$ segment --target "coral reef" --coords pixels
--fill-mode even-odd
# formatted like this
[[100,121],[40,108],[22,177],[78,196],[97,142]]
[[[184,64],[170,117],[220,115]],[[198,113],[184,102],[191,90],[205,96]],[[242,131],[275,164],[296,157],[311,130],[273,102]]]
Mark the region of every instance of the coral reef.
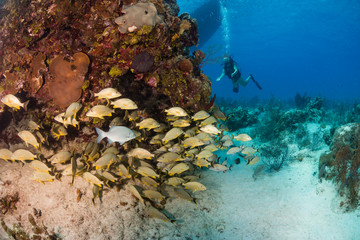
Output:
[[227,126],[233,131],[250,126],[258,122],[258,117],[261,113],[262,112],[258,109],[251,110],[251,109],[244,108],[240,106],[238,106],[238,107],[230,109],[226,109],[224,113],[228,116],[228,120],[226,122]]
[[338,189],[339,193],[347,198],[349,209],[358,207],[359,201],[359,173],[358,173],[360,165],[360,123],[351,123],[342,126],[337,129],[336,130],[332,140],[332,144],[329,152],[323,154],[320,159],[319,164],[319,177],[325,177],[328,179],[333,179],[338,185]]
[[[92,92],[96,92],[105,87],[117,87],[123,94],[140,93],[139,100],[152,98],[141,106],[152,110],[148,114],[157,114],[167,107],[176,102],[184,102],[183,106],[192,112],[202,108],[207,105],[211,93],[210,82],[202,75],[199,66],[202,60],[193,62],[194,72],[178,72],[177,62],[181,59],[189,59],[187,48],[198,42],[196,21],[187,14],[177,17],[178,7],[175,1],[156,1],[146,2],[124,1],[120,4],[116,2],[94,2],[82,0],[74,2],[69,0],[45,2],[20,0],[15,2],[11,0],[3,4],[3,16],[0,20],[0,25],[3,30],[0,34],[2,49],[0,53],[0,98],[9,93],[14,94],[24,91],[27,98],[32,97],[32,110],[40,106],[49,114],[53,116],[57,114],[58,109],[66,106],[80,97],[80,101],[84,104],[92,100]],[[79,74],[75,81],[69,81],[68,91],[64,89],[64,85],[53,72],[53,63],[62,64],[68,68],[75,60],[76,54],[81,52],[86,54],[91,62],[88,66],[88,71],[80,74],[78,70],[72,69],[73,74]],[[143,12],[145,19],[134,18],[140,22],[132,32],[119,31],[119,26],[115,23],[115,19],[133,18],[134,10]],[[152,56],[153,62],[151,69],[139,70],[137,60],[145,52]],[[180,79],[173,78],[174,85],[183,88],[179,97],[167,78],[172,76]],[[197,101],[187,102],[188,94]]]

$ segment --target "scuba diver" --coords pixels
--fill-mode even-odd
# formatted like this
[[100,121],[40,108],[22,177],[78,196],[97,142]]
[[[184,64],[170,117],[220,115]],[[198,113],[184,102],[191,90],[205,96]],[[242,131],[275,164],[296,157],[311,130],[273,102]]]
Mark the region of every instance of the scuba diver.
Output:
[[226,55],[224,58],[224,65],[223,70],[221,76],[216,79],[216,81],[220,81],[225,75],[232,80],[233,88],[233,92],[239,92],[239,84],[243,86],[244,87],[246,87],[249,81],[252,80],[259,89],[262,90],[262,87],[256,82],[254,78],[251,74],[245,79],[242,78],[241,73],[238,67],[236,62],[229,56]]

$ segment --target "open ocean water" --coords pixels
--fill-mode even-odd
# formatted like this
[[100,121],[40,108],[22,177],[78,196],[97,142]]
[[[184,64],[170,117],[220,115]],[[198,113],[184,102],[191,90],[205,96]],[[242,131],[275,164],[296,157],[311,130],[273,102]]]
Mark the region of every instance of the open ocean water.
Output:
[[[221,73],[221,63],[206,65],[203,70],[213,81],[213,92],[220,96],[230,97],[236,99],[243,97],[250,98],[255,96],[266,98],[273,96],[284,99],[293,98],[296,93],[304,94],[337,100],[346,100],[353,101],[359,98],[360,80],[360,2],[355,0],[336,1],[332,0],[308,0],[302,1],[276,0],[215,0],[220,2],[220,27],[201,48],[205,53],[209,52],[209,47],[222,46],[219,56],[227,51],[241,67],[242,73],[246,78],[251,73],[262,86],[263,90],[259,91],[254,84],[250,84],[245,88],[241,88],[238,94],[233,93],[230,80],[225,78],[220,82],[214,82]],[[193,12],[204,3],[213,1],[198,1],[182,0],[178,2],[181,12]],[[200,43],[205,40],[200,36]],[[199,26],[201,34],[203,26]]]

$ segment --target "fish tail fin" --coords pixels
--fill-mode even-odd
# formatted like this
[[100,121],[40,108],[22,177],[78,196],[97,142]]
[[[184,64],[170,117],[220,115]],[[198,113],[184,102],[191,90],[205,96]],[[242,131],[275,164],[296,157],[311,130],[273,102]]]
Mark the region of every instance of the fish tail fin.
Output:
[[105,132],[102,130],[98,128],[96,128],[96,131],[98,135],[97,142],[98,144],[105,136]]
[[23,107],[25,111],[27,111],[27,107],[30,101],[31,100],[27,100],[27,101],[23,103]]

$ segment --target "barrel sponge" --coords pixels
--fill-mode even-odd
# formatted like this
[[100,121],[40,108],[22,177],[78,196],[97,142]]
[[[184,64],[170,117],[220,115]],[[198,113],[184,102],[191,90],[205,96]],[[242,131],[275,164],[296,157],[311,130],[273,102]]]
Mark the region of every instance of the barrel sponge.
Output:
[[79,52],[74,54],[71,61],[66,60],[62,55],[56,57],[50,62],[49,66],[49,70],[52,77],[51,81],[49,83],[49,93],[56,105],[63,108],[69,106],[73,102],[77,101],[81,97],[82,91],[82,86],[87,72],[89,67],[90,61],[89,57],[85,53]]
[[122,33],[132,32],[140,28],[145,25],[148,26],[155,26],[156,24],[162,22],[157,12],[156,6],[152,3],[145,3],[141,2],[134,5],[125,6],[122,11],[123,15],[115,19],[115,23],[119,25],[119,31]]

